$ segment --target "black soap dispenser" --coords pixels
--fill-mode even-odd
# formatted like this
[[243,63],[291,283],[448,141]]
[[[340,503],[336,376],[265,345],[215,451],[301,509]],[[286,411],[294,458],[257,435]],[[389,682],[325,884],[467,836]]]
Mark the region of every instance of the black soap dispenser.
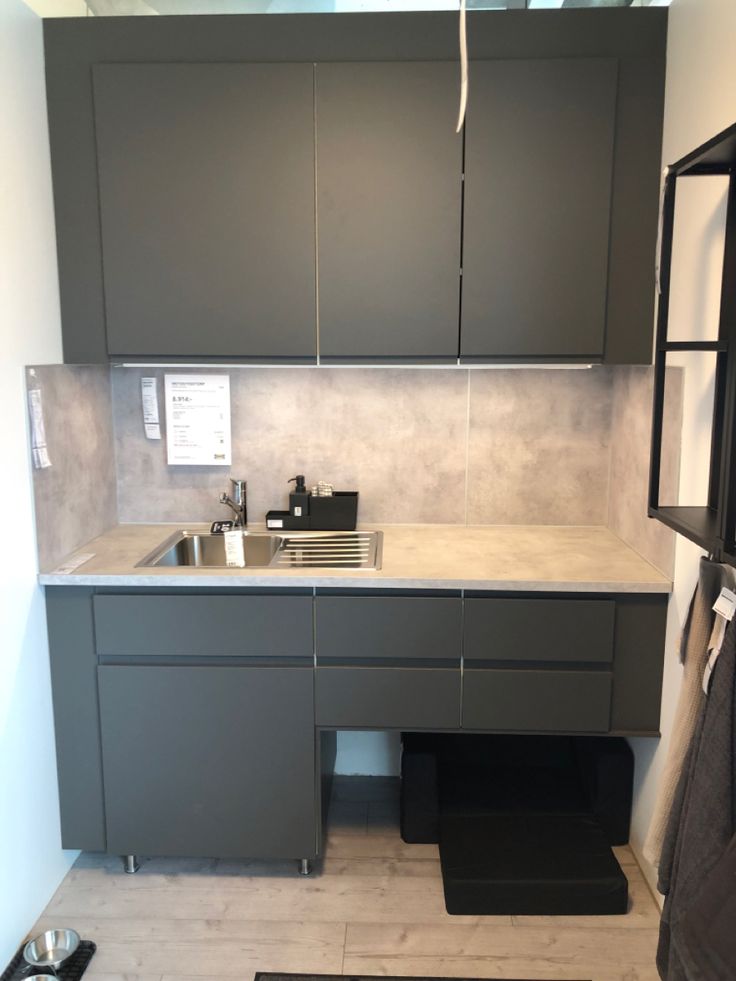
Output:
[[309,504],[310,494],[306,488],[304,475],[299,474],[295,478],[291,478],[288,482],[295,482],[295,488],[289,495],[289,513],[292,517],[299,518],[307,518],[309,515]]

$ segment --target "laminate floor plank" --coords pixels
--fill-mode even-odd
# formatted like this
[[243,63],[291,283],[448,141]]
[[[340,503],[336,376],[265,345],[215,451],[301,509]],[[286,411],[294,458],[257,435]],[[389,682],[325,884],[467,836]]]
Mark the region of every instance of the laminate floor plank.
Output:
[[[77,880],[58,892],[50,902],[46,912],[56,917],[85,916],[93,912],[100,917],[158,917],[164,909],[169,919],[246,919],[327,922],[395,922],[404,918],[410,908],[412,920],[423,923],[442,923],[447,921],[441,879],[386,874],[377,875],[314,876],[309,878],[225,877],[165,877],[138,873],[125,879],[122,873],[104,878],[105,885]],[[464,921],[477,922],[478,917],[461,917]],[[496,919],[510,923],[510,917],[501,917]]]
[[415,860],[399,858],[360,857],[333,858],[327,855],[322,865],[322,875],[377,875],[416,876],[426,878],[436,878],[441,876],[439,859],[435,860]]
[[621,866],[636,866],[638,869],[638,864],[631,848],[628,844],[621,846],[613,846],[612,850],[617,860]]
[[331,828],[343,835],[363,835],[367,832],[369,802],[334,800],[330,802],[328,822]]
[[407,844],[400,837],[397,824],[391,833],[365,835],[361,837],[346,835],[330,830],[327,835],[325,851],[326,858],[402,858],[414,860],[433,860],[439,862],[439,849],[437,844]]
[[598,981],[605,972],[615,979],[647,978],[654,969],[657,930],[633,930],[623,939],[620,931],[603,926],[572,928],[507,927],[499,926],[489,929],[482,923],[477,925],[449,924],[434,927],[405,923],[392,926],[348,923],[344,964],[344,972],[351,974],[387,974],[403,976],[439,975],[444,976],[557,979],[586,978]]
[[221,920],[129,918],[119,919],[72,917],[66,923],[86,937],[93,937],[99,947],[87,971],[92,978],[100,974],[134,974],[143,969],[158,972],[201,974],[214,973],[224,976],[248,974],[262,969],[265,962],[268,970],[294,972],[339,973],[342,965],[345,931],[345,924],[294,923]]
[[398,801],[400,789],[400,778],[388,776],[360,776],[337,775],[333,777],[332,796],[332,802],[339,801],[352,801],[362,803],[378,803],[383,802],[394,803]]
[[616,957],[616,966],[606,963],[601,954],[590,958],[567,958],[563,952],[555,959],[526,954],[521,949],[515,957],[507,955],[478,957],[467,957],[359,958],[346,954],[343,964],[343,975],[384,975],[410,977],[511,979],[529,978],[538,981],[660,981],[655,967],[641,964],[631,964],[626,957]]
[[542,927],[532,926],[527,927],[495,925],[491,930],[484,921],[474,924],[456,923],[454,916],[451,921],[441,925],[407,923],[383,924],[348,922],[345,948],[346,958],[387,958],[398,961],[404,958],[445,957],[518,957],[521,950],[534,951],[535,957],[572,959],[602,957],[613,964],[613,958],[625,956],[631,964],[647,964],[652,953],[652,941],[658,932],[653,929],[632,930],[623,942],[620,932],[603,925],[558,929],[554,925]]

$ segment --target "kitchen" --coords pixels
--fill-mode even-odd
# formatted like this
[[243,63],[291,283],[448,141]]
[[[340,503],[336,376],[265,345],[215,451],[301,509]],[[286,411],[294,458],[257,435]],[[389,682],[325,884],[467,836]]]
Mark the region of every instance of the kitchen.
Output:
[[[469,367],[227,367],[233,394],[233,476],[248,478],[251,521],[260,522],[268,508],[285,506],[288,478],[298,471],[360,492],[360,522],[383,528],[393,524],[606,526],[671,578],[674,546],[670,533],[645,516],[651,381],[648,369],[621,366],[622,359],[610,358],[614,367],[480,370]],[[163,368],[111,368],[54,369],[38,367],[36,381],[43,393],[51,467],[35,473],[45,504],[37,510],[41,568],[50,573],[66,556],[117,522],[208,522],[226,514],[217,501],[229,471],[171,472],[161,454],[162,444],[146,440],[141,420],[140,377],[155,377],[163,395]],[[72,288],[62,302],[74,312],[64,318],[64,345],[94,343],[96,287],[88,249],[62,250],[62,290]],[[677,545],[674,600],[670,605],[661,730],[665,744],[678,685],[675,645],[692,588],[699,552],[680,539]],[[41,863],[24,911],[16,898],[9,901],[18,937],[28,930],[75,856],[60,852],[56,828],[35,835],[48,844],[48,860]],[[352,733],[339,744],[338,773],[396,773],[396,744],[381,733],[365,738]],[[633,739],[638,766],[631,843],[643,842],[663,752],[649,736]],[[729,123],[732,106],[707,90],[702,99],[713,107],[711,118],[679,133],[665,143],[665,160],[673,160]],[[49,169],[44,178],[46,233],[34,246],[36,264],[45,255],[51,279],[34,281],[34,302],[54,304],[55,257]],[[58,364],[62,360],[59,331],[37,347],[26,345],[18,365]],[[50,770],[48,784],[56,786],[47,679],[45,747],[35,749]],[[72,210],[67,228],[83,229],[91,216],[71,194],[60,203]],[[11,836],[14,861],[28,861],[22,841],[34,842],[21,827]],[[42,108],[33,131],[43,147],[34,153],[34,168],[49,160],[39,128]],[[14,402],[5,417],[18,419],[26,475],[25,423]],[[36,89],[43,88],[41,56],[35,47]],[[72,186],[87,189],[87,177],[66,172]],[[475,973],[493,977],[493,960],[477,966]],[[448,350],[435,346],[431,357],[447,360]],[[70,143],[79,118],[64,124]],[[687,59],[682,54],[681,76],[691,81]],[[58,85],[49,94],[70,104]],[[120,344],[114,361],[132,353]],[[518,458],[521,444],[529,455],[526,464]],[[676,480],[676,462],[670,461],[669,479]],[[386,905],[385,916],[395,920],[398,912]],[[41,654],[33,663],[43,679]],[[25,266],[16,280],[22,284],[29,273]],[[722,92],[730,91],[726,66]],[[22,770],[16,750],[13,773]],[[481,581],[497,583],[496,572]],[[396,973],[423,973],[403,967]],[[18,944],[8,940],[8,956]],[[703,30],[715,30],[706,17]]]

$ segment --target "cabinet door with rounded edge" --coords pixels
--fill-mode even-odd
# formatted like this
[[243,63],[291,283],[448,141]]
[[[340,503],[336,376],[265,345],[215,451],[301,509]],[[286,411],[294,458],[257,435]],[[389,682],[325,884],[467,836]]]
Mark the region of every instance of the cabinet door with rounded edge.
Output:
[[617,77],[616,59],[567,58],[474,62],[470,67],[471,89],[466,126],[461,358],[470,361],[501,359],[558,360],[600,360],[604,353]]
[[456,361],[458,350],[462,172],[462,136],[455,133],[457,106],[457,67],[451,62],[318,64],[316,68],[316,131],[320,357],[325,360],[408,361]]
[[99,666],[98,672],[108,852],[122,854],[266,858],[310,858],[316,853],[315,757],[313,697],[313,672],[311,667],[189,666],[116,664]]
[[94,66],[94,94],[108,353],[119,356],[217,356],[274,360],[316,358],[315,299],[313,65],[286,64],[106,64]]

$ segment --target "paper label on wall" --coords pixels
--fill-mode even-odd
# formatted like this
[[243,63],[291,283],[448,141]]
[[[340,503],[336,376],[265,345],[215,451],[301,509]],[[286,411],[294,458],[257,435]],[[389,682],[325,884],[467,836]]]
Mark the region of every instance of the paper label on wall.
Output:
[[141,377],[141,386],[142,408],[145,434],[148,439],[161,439],[159,416],[157,381],[156,377]]
[[229,466],[231,462],[231,432],[229,376],[204,374],[165,374],[165,394],[167,449],[167,461],[169,465]]
[[51,466],[46,441],[41,392],[39,389],[30,389],[28,394],[31,434],[31,452],[34,469],[43,469]]

